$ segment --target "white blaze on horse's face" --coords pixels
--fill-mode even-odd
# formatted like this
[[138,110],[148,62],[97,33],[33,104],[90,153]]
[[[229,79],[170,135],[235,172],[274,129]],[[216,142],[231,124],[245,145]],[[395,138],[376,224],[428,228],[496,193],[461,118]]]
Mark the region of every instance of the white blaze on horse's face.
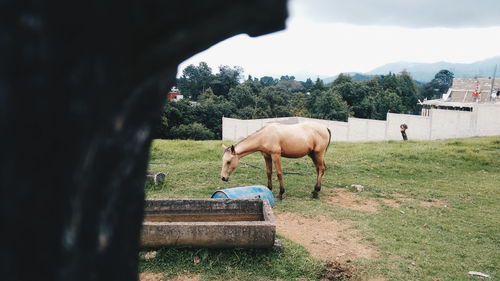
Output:
[[234,170],[235,170],[239,163],[239,157],[236,155],[234,147],[235,146],[227,147],[223,145],[222,146],[224,149],[224,153],[222,159],[221,179],[224,181],[228,181],[230,176]]

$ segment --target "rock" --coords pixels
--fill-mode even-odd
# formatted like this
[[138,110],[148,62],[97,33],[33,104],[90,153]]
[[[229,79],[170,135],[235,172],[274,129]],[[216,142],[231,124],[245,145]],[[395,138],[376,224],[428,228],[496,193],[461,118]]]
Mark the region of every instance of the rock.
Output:
[[282,248],[282,242],[278,239],[276,238],[274,242],[274,243],[273,247],[278,248]]
[[365,187],[361,185],[357,184],[352,184],[351,187],[352,190],[359,192],[363,192],[365,189]]
[[491,278],[491,276],[487,274],[481,272],[473,271],[469,271],[468,274],[472,276],[478,276],[486,278]]
[[156,185],[162,184],[165,180],[166,176],[167,175],[161,172],[148,172],[147,174],[147,178],[150,183]]
[[150,251],[146,253],[145,252],[144,259],[147,260],[154,259],[156,257],[157,253],[157,251]]

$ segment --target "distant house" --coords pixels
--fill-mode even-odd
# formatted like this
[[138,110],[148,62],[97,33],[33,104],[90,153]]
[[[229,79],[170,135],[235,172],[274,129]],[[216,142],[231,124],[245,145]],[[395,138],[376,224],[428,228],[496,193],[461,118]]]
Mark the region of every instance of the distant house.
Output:
[[173,100],[175,101],[183,99],[183,95],[181,93],[179,89],[174,86],[173,86],[170,91],[167,95],[167,99],[169,100]]
[[458,111],[473,111],[475,106],[479,104],[496,104],[500,105],[500,79],[488,78],[454,78],[452,85],[448,91],[441,99],[427,100],[423,102],[422,115],[425,116],[429,116],[430,109],[460,110]]

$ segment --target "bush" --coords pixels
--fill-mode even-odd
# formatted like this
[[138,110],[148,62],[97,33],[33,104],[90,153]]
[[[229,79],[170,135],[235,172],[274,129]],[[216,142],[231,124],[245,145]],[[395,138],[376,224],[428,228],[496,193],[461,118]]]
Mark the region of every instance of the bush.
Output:
[[215,134],[212,132],[202,124],[196,122],[194,123],[185,125],[184,124],[171,128],[170,132],[170,136],[174,138],[183,139],[204,140],[208,140],[215,139]]

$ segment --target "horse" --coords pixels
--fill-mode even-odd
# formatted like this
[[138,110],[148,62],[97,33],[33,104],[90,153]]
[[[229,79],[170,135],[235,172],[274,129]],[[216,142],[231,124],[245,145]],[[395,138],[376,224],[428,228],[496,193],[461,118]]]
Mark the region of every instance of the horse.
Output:
[[317,176],[316,181],[312,195],[313,198],[320,198],[318,193],[321,189],[321,184],[322,178],[326,169],[324,158],[331,139],[331,131],[326,126],[313,122],[298,123],[300,124],[287,125],[276,123],[270,124],[257,131],[239,142],[228,147],[222,145],[224,151],[222,159],[221,179],[227,182],[231,174],[235,171],[241,158],[258,151],[263,155],[266,165],[266,171],[268,182],[268,187],[272,192],[272,164],[274,163],[276,172],[280,187],[280,191],[277,199],[282,200],[285,190],[283,180],[283,175],[281,161],[281,157],[292,158],[300,158],[308,155],[312,160],[316,167]]

